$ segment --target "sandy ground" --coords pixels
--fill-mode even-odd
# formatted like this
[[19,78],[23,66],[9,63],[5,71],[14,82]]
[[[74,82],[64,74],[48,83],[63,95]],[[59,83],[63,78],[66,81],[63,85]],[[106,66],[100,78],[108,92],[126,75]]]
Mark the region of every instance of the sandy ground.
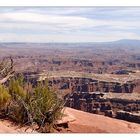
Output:
[[[81,111],[76,110],[71,108],[65,108],[64,111],[65,116],[64,116],[62,120],[59,121],[59,123],[66,122],[68,122],[68,128],[62,129],[61,129],[60,133],[140,133],[140,124],[133,123],[121,120],[115,119],[100,115],[93,114]],[[21,128],[18,126],[7,120],[0,120],[0,133],[37,133],[31,131],[33,130],[29,129],[25,132],[25,131],[27,127],[23,127]]]
[[65,117],[65,120],[69,120],[69,125],[68,132],[79,133],[140,133],[140,124],[133,123],[121,120],[115,119],[100,115],[93,114],[81,111],[76,110],[71,108],[67,108],[66,107],[65,112],[68,116]]
[[31,129],[27,127],[21,127],[18,125],[16,125],[12,122],[8,120],[0,120],[0,133],[37,133],[31,130],[33,129]]

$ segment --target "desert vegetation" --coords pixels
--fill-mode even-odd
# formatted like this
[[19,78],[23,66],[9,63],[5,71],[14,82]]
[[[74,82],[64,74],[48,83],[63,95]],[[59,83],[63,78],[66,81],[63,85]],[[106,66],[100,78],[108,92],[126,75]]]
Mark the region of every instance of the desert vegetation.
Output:
[[[8,118],[19,124],[23,125],[27,125],[32,128],[37,130],[39,132],[52,132],[56,127],[56,121],[62,117],[62,115],[61,111],[63,107],[63,103],[61,99],[58,98],[56,93],[54,91],[50,90],[48,84],[47,80],[42,82],[38,82],[36,86],[32,87],[34,86],[30,83],[29,82],[25,82],[24,77],[21,75],[17,75],[19,76],[14,76],[7,81],[6,85],[2,82],[0,85],[0,117],[4,118]],[[1,81],[10,74],[11,76],[11,72],[8,72],[5,76]],[[12,67],[11,70],[9,71],[12,71]],[[2,63],[1,66],[3,65]]]

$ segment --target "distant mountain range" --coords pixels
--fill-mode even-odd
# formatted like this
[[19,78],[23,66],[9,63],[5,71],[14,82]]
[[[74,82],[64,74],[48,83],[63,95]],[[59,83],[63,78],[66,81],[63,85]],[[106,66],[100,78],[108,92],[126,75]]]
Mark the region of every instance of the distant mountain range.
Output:
[[127,39],[123,39],[121,40],[110,42],[106,42],[109,44],[117,44],[130,45],[140,45],[140,40]]

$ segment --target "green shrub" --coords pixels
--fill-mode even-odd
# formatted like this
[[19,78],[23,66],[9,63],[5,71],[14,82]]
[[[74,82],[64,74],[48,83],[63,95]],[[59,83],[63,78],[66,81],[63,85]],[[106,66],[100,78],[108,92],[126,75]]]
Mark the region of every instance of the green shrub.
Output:
[[24,86],[22,77],[18,77],[20,78],[14,78],[10,80],[12,81],[10,81],[8,89],[9,89],[9,93],[11,96],[11,101],[8,107],[7,106],[8,113],[8,117],[9,117],[15,121],[19,123],[23,123],[25,122],[24,118],[25,114],[26,113],[21,101],[22,100],[20,99],[25,100],[26,96],[26,90],[24,90]]
[[[62,101],[59,99],[55,93],[56,92],[51,91],[48,87],[47,81],[45,81],[45,84],[41,83],[38,84],[34,91],[33,102],[32,100],[30,107],[31,105],[31,112],[34,112],[34,118],[33,118],[36,123],[41,127],[39,128],[43,127],[49,130],[50,129],[52,129],[56,122],[56,120],[60,119],[62,114],[61,115],[62,105]],[[44,126],[47,124],[48,127]]]
[[13,96],[15,97],[16,96],[14,95],[19,96],[23,98],[27,97],[26,96],[26,90],[24,88],[24,81],[22,76],[19,76],[21,77],[11,79],[9,85],[9,93]]
[[11,97],[8,92],[8,89],[4,86],[0,84],[0,113],[2,113],[2,111],[6,109],[6,106],[10,100],[10,96]]
[[55,126],[57,120],[61,118],[62,114],[61,115],[61,111],[63,107],[63,101],[58,98],[56,93],[49,89],[47,81],[38,83],[38,85],[37,86],[33,88],[31,84],[32,83],[27,83],[23,82],[22,76],[21,78],[12,79],[9,84],[9,93],[11,96],[11,101],[8,107],[8,116],[15,121],[22,124],[26,124],[30,125],[34,124],[34,123],[38,125],[39,129],[37,129],[41,132],[49,132],[53,130]]

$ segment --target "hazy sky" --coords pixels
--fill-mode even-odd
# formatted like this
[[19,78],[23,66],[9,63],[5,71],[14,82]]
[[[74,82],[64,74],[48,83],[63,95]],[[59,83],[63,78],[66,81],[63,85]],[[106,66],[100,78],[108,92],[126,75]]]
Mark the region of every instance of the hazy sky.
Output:
[[86,8],[78,7],[74,8],[70,7],[61,7],[57,8],[49,7],[36,8],[30,7],[27,8],[23,7],[0,7],[0,41],[3,42],[89,42],[110,41],[122,39],[140,39],[140,7],[135,8],[131,7],[122,7],[118,8],[114,7],[94,7]]

